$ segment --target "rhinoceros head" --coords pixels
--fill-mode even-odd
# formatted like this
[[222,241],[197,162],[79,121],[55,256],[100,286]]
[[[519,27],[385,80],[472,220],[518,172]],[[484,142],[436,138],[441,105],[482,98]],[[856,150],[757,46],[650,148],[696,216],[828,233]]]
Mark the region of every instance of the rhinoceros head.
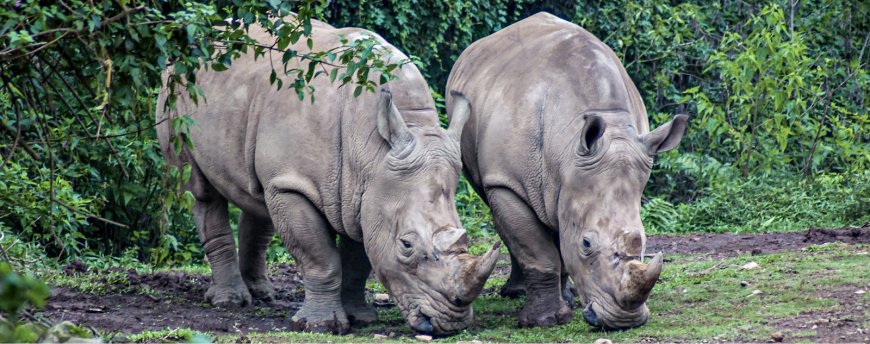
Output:
[[373,179],[366,188],[362,209],[363,223],[369,221],[377,233],[366,233],[364,243],[375,273],[388,290],[410,326],[420,332],[438,334],[452,334],[468,326],[472,319],[471,303],[481,291],[485,281],[494,268],[498,254],[497,245],[481,258],[467,253],[467,236],[460,222],[454,200],[461,164],[458,138],[467,117],[454,118],[447,130],[434,126],[409,127],[392,101],[390,92],[382,91],[379,105],[378,132],[389,145],[389,151],[385,159],[376,166]]
[[559,197],[558,209],[560,250],[565,264],[576,284],[584,305],[583,317],[591,325],[607,329],[621,329],[642,326],[650,314],[645,303],[662,270],[662,254],[658,254],[647,264],[642,263],[646,239],[640,216],[641,196],[649,177],[654,154],[676,148],[686,127],[687,117],[679,114],[670,122],[649,133],[639,134],[628,114],[624,112],[584,113],[585,124],[573,141],[570,161],[562,168],[563,180]]

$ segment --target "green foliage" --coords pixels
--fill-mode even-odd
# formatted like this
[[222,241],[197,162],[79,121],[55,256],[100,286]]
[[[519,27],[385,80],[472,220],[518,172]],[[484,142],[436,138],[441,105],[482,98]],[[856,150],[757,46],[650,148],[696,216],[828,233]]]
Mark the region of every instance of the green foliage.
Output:
[[[733,163],[740,167],[744,177],[751,171],[769,172],[777,168],[790,167],[797,169],[803,168],[806,173],[821,165],[825,170],[854,172],[866,170],[870,161],[870,149],[866,144],[867,134],[870,129],[870,118],[859,100],[852,96],[832,98],[834,92],[852,82],[866,85],[870,78],[864,68],[858,66],[861,60],[839,61],[810,50],[806,33],[795,30],[789,30],[783,9],[775,4],[769,4],[748,19],[742,32],[726,32],[717,49],[708,59],[709,65],[705,71],[717,71],[720,83],[701,90],[701,85],[684,90],[685,97],[681,101],[694,100],[698,113],[692,129],[708,134],[709,144],[707,154],[717,156],[734,155]],[[832,80],[841,80],[841,86],[831,85]],[[710,95],[721,95],[712,101]],[[852,66],[842,66],[851,62]]]
[[[153,129],[156,123],[169,120],[177,135],[171,139],[176,148],[191,144],[185,130],[194,124],[184,113],[170,119],[154,119],[156,93],[163,82],[162,71],[168,67],[166,86],[171,92],[169,107],[179,92],[185,92],[196,100],[202,97],[195,83],[198,69],[226,70],[242,53],[252,52],[257,56],[281,54],[283,65],[276,63],[270,80],[277,88],[292,89],[299,98],[315,99],[310,81],[321,76],[324,64],[333,70],[330,78],[343,85],[369,91],[393,77],[391,72],[405,61],[385,61],[374,37],[345,42],[344,46],[328,51],[299,52],[288,47],[303,40],[311,47],[311,19],[321,17],[328,3],[320,0],[274,1],[237,0],[212,2],[186,1],[70,0],[59,2],[26,0],[10,2],[0,9],[0,138],[0,228],[20,234],[22,239],[41,243],[52,257],[73,257],[93,251],[117,255],[129,248],[136,248],[139,257],[160,265],[185,262],[202,255],[188,210],[193,201],[190,193],[177,193],[190,171],[165,167]],[[275,34],[274,44],[254,41],[246,31],[250,25],[261,25]],[[287,67],[296,58],[305,68]]]
[[6,262],[0,262],[0,309],[3,313],[0,319],[0,342],[34,342],[41,336],[30,323],[19,323],[18,316],[27,306],[43,307],[49,295],[49,289],[43,282],[28,275],[21,275],[15,272],[10,264]]
[[325,12],[327,19],[336,26],[349,26],[369,28],[381,35],[388,41],[416,57],[416,61],[434,89],[439,90],[446,84],[447,76],[454,62],[461,52],[475,40],[510,24],[520,13],[510,8],[515,1],[502,0],[490,1],[434,1],[422,6],[418,3],[405,1],[396,1],[387,3],[376,1],[358,1],[340,0],[332,2]]
[[859,174],[820,174],[813,180],[799,180],[787,175],[753,176],[737,181],[732,180],[701,190],[702,197],[694,201],[675,205],[660,197],[650,199],[642,206],[642,219],[648,233],[686,233],[702,231],[743,233],[748,232],[783,231],[801,230],[811,227],[831,227],[860,226],[870,221],[870,172],[866,171]]
[[495,235],[494,230],[494,223],[489,208],[475,191],[468,180],[464,176],[460,178],[457,192],[455,200],[460,217],[469,235],[473,237],[480,237],[485,238],[490,235]]

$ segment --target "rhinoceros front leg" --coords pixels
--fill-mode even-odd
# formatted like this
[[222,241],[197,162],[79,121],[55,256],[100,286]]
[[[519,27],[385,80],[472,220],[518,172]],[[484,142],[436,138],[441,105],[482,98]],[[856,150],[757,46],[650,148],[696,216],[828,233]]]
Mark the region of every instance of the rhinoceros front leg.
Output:
[[365,285],[372,268],[364,248],[363,244],[352,240],[346,236],[342,236],[340,240],[340,247],[342,266],[342,285],[341,296],[343,306],[353,326],[363,326],[374,323],[378,321],[377,312],[365,300]]
[[215,192],[209,192],[207,197],[197,197],[194,206],[194,215],[195,223],[212,271],[213,281],[205,296],[206,300],[214,305],[222,307],[243,306],[251,304],[251,296],[240,274],[233,234],[229,225],[227,201]]
[[[511,254],[511,271],[507,282],[502,287],[499,293],[502,297],[509,298],[518,298],[526,293],[525,278],[522,272],[522,269],[513,254]],[[576,308],[576,298],[579,294],[569,277],[563,263],[561,281],[562,296],[566,303],[571,309]]]
[[562,297],[561,286],[561,259],[552,235],[544,225],[540,223],[535,214],[514,192],[504,188],[493,188],[487,194],[499,234],[505,242],[521,268],[525,281],[527,297],[519,316],[519,325],[524,327],[535,326],[551,326],[569,322],[572,318],[572,312]]
[[525,294],[526,290],[525,285],[525,279],[522,270],[513,253],[510,254],[511,266],[510,274],[506,283],[502,287],[499,292],[502,297],[511,298],[517,298]]
[[289,251],[305,267],[302,272],[305,298],[302,306],[291,319],[291,329],[299,331],[328,332],[344,334],[350,330],[350,323],[341,302],[341,288],[342,280],[341,259],[335,243],[335,234],[318,209],[305,197],[297,193],[279,192],[266,201],[275,226]]
[[266,251],[273,238],[275,230],[270,219],[266,218],[259,218],[249,213],[243,211],[240,216],[238,228],[239,242],[239,262],[241,275],[253,298],[268,301],[272,299],[274,288],[268,276],[266,261]]

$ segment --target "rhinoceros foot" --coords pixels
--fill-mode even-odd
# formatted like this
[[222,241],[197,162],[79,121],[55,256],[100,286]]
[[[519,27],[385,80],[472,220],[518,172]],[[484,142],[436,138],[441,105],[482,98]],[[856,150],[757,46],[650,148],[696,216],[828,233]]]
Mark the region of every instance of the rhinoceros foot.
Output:
[[354,305],[346,304],[345,303],[344,308],[346,313],[350,321],[353,326],[366,326],[377,322],[378,318],[377,313],[374,308],[369,305],[365,304]]
[[255,281],[246,281],[247,287],[253,299],[269,302],[273,300],[274,294],[274,288],[271,282],[267,278]]
[[231,308],[240,307],[244,307],[252,303],[252,297],[248,290],[244,284],[236,284],[232,285],[212,285],[205,294],[206,301],[218,307]]
[[314,307],[309,307],[307,301],[303,306],[291,319],[291,329],[295,331],[317,332],[322,333],[347,334],[350,329],[350,323],[347,315],[342,307],[338,306],[334,308],[321,305]]
[[499,292],[500,296],[507,298],[513,299],[518,298],[526,294],[526,288],[524,282],[516,282],[512,280],[508,280],[502,287]]
[[560,298],[556,298],[557,302],[537,302],[527,299],[526,303],[519,315],[519,327],[549,327],[570,322],[573,316],[571,308]]

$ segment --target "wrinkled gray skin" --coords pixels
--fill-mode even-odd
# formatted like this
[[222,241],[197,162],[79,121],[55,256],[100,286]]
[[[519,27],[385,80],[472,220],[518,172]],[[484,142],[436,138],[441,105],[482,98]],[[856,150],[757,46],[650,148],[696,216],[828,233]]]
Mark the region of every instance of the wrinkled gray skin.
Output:
[[[339,87],[324,77],[314,79],[316,102],[300,101],[292,91],[277,92],[269,82],[269,54],[256,61],[250,53],[234,61],[226,72],[200,71],[196,81],[205,94],[198,107],[186,97],[179,97],[177,112],[161,114],[167,91],[163,90],[158,103],[158,118],[188,114],[197,122],[189,130],[195,148],[177,155],[170,142],[171,127],[168,120],[157,128],[164,154],[173,165],[192,164],[189,188],[195,197],[194,218],[215,278],[205,297],[217,306],[250,305],[252,298],[269,299],[274,291],[266,272],[265,251],[276,230],[302,268],[306,300],[291,320],[294,329],[346,333],[351,322],[365,324],[377,321],[376,312],[364,301],[364,284],[372,269],[391,294],[409,325],[419,332],[448,335],[467,327],[472,319],[471,301],[479,294],[498,257],[496,247],[481,259],[467,254],[467,239],[453,202],[460,168],[458,137],[465,120],[459,120],[447,130],[442,129],[426,82],[413,64],[407,64],[398,70],[399,79],[386,84],[383,91],[353,97],[353,86]],[[340,46],[338,34],[354,40],[370,32],[353,28],[338,29],[315,21],[313,35],[316,52]],[[237,256],[227,214],[228,200],[243,210],[239,222],[239,251]],[[266,45],[275,41],[260,28],[250,34]],[[383,42],[393,61],[407,58],[394,47]],[[280,54],[272,54],[274,67],[281,69]],[[292,48],[306,52],[305,40]]]
[[573,313],[565,299],[573,300],[563,275],[570,274],[580,294],[584,319],[593,326],[609,329],[622,329],[643,325],[649,316],[645,302],[661,271],[662,258],[659,254],[647,265],[641,262],[646,240],[640,217],[641,195],[649,177],[654,154],[677,147],[686,126],[686,116],[680,115],[650,133],[644,104],[617,57],[606,45],[582,28],[546,13],[539,13],[476,42],[464,51],[454,66],[448,81],[448,113],[452,120],[462,121],[468,111],[471,115],[461,135],[462,155],[466,175],[492,209],[499,233],[510,249],[514,264],[511,279],[502,291],[510,295],[525,287],[527,298],[520,315],[520,326],[549,326],[570,321]]

